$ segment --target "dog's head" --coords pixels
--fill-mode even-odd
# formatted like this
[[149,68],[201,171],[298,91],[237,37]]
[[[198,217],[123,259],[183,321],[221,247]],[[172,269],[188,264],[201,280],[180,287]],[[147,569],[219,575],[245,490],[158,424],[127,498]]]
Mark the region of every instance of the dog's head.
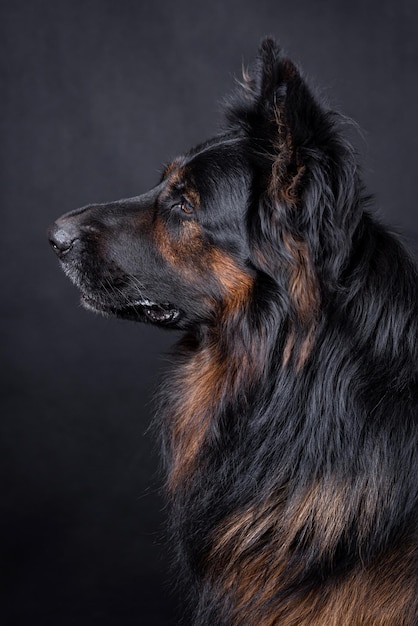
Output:
[[317,104],[293,63],[283,57],[274,42],[268,39],[263,42],[257,62],[227,106],[225,132],[170,162],[157,186],[144,195],[103,205],[91,205],[64,215],[50,228],[49,237],[66,273],[81,290],[83,303],[87,308],[125,318],[183,328],[220,319],[225,312],[231,314],[247,307],[256,297],[262,306],[266,284],[293,324],[311,326],[317,313],[322,292],[332,285],[348,253],[350,238],[359,218],[359,187],[352,153],[336,131],[336,118]]

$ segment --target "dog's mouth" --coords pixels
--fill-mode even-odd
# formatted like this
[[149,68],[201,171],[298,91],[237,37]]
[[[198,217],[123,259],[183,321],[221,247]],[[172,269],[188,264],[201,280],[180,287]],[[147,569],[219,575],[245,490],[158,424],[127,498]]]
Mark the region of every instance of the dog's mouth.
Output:
[[143,321],[144,317],[153,323],[168,324],[177,320],[180,315],[180,311],[172,305],[168,303],[156,303],[146,298],[142,298],[133,302],[121,305],[112,305],[103,303],[88,295],[82,293],[81,298],[81,303],[86,309],[107,315],[111,315],[135,321]]

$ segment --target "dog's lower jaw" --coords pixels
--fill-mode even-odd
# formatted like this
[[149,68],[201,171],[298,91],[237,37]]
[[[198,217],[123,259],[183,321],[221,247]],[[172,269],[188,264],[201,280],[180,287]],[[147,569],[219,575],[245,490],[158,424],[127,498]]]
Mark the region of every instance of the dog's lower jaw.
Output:
[[135,321],[143,321],[147,320],[153,323],[162,324],[168,324],[176,321],[180,316],[181,312],[169,303],[158,304],[146,298],[142,298],[138,300],[121,305],[112,305],[105,303],[86,294],[81,294],[81,303],[84,308],[93,312],[101,314],[105,316],[114,316]]
[[161,305],[148,301],[147,300],[148,304],[140,303],[139,305],[145,315],[151,322],[162,323],[168,323],[176,321],[180,315],[180,311],[176,309],[169,304],[165,304]]

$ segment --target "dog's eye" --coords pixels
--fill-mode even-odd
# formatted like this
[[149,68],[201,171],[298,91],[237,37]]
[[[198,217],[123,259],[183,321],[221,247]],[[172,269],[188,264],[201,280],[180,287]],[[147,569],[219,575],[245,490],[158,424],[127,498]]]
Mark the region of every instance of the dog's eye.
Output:
[[194,207],[184,198],[182,198],[180,202],[173,205],[173,208],[179,208],[185,213],[189,215],[194,213]]

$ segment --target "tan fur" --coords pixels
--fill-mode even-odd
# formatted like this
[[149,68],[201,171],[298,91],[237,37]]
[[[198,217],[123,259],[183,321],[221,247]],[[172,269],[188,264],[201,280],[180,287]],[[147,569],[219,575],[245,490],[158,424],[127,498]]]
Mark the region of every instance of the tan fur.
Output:
[[210,347],[199,352],[181,371],[181,376],[183,381],[184,393],[178,404],[174,409],[172,420],[172,438],[173,460],[169,481],[169,488],[173,490],[181,480],[187,480],[187,476],[191,473],[199,450],[203,442],[212,417],[212,408],[219,401],[222,381],[225,371],[225,366],[220,360],[215,347]]
[[238,311],[247,305],[253,284],[253,280],[251,276],[239,268],[232,258],[218,249],[215,248],[211,250],[209,263],[214,275],[219,282],[225,295],[223,302],[225,315],[230,315]]
[[328,481],[328,484],[315,483],[285,505],[285,494],[277,494],[262,507],[255,505],[232,515],[218,531],[208,558],[208,568],[221,596],[229,596],[235,607],[233,626],[409,626],[413,623],[416,592],[413,587],[413,570],[417,561],[411,549],[403,547],[402,552],[395,550],[382,562],[380,557],[375,562],[324,586],[318,579],[318,586],[297,596],[280,597],[280,589],[285,587],[291,577],[303,574],[303,563],[290,561],[293,541],[309,530],[311,540],[318,544],[322,556],[331,555],[346,527],[348,506],[347,498],[348,486],[341,482]]
[[190,272],[190,279],[194,276],[193,259],[200,260],[205,251],[200,227],[196,222],[185,220],[182,227],[180,236],[175,238],[171,236],[160,217],[155,221],[153,236],[157,247],[163,258],[174,267]]
[[[296,364],[298,369],[302,368],[309,356],[315,339],[315,331],[320,303],[319,287],[310,257],[308,247],[306,243],[288,234],[284,238],[284,244],[291,258],[289,282],[289,293],[297,319],[298,330],[303,332],[303,338],[298,347],[298,353],[296,359]],[[283,354],[283,364],[286,365],[289,361],[294,350],[296,333],[295,329],[291,329]]]
[[165,168],[162,177],[163,180],[167,178],[177,170],[178,170],[180,162],[180,159],[175,159],[175,160],[168,164]]
[[[179,372],[185,391],[174,410],[172,421],[172,448],[174,457],[168,486],[172,489],[181,481],[186,481],[193,469],[199,451],[204,442],[207,431],[223,393],[229,393],[241,385],[246,378],[250,378],[254,375],[255,365],[251,359],[251,355],[243,351],[237,346],[228,357],[219,355],[219,347],[215,343],[196,354],[192,360]],[[240,269],[231,257],[217,249],[209,249],[201,252],[200,263],[209,279],[217,281],[221,287],[222,299],[218,302],[211,305],[219,308],[220,325],[223,319],[237,314],[247,306],[253,282],[251,276]],[[195,268],[193,280],[202,280]],[[177,265],[179,258],[175,252],[173,260]]]

